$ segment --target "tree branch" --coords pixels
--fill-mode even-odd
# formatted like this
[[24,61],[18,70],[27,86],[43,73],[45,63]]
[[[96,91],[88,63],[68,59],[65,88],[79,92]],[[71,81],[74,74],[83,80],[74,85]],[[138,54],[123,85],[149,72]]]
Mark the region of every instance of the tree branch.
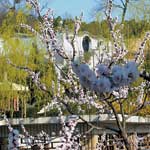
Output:
[[144,71],[140,73],[140,77],[144,79],[145,80],[150,82],[150,74],[148,73],[144,70]]
[[123,6],[124,8],[125,6],[125,4],[123,0],[120,0]]
[[111,104],[113,103],[111,103],[107,101],[106,101],[108,105],[112,110],[114,115],[115,115],[117,125],[120,132],[124,131],[123,130],[119,117],[113,105]]
[[136,114],[147,105],[144,104],[146,104],[146,100],[148,95],[148,91],[145,95],[143,102],[138,108],[137,106],[137,109],[132,112],[131,113],[130,115],[126,117],[126,120],[130,118],[132,116]]
[[123,105],[121,101],[119,101],[120,108],[121,112],[122,120],[122,126],[125,131],[126,125],[125,115],[124,112]]
[[[91,127],[90,131],[89,132],[94,129],[98,129],[99,130],[103,129],[103,128],[108,129],[115,132],[119,133],[119,131],[113,128],[107,126],[103,126],[102,128],[95,125],[94,125],[91,123],[87,121],[82,117],[79,115],[79,119],[80,119],[85,123]],[[66,108],[69,113],[73,115],[77,115],[70,109],[70,106],[66,103],[64,101],[60,100],[60,101]]]

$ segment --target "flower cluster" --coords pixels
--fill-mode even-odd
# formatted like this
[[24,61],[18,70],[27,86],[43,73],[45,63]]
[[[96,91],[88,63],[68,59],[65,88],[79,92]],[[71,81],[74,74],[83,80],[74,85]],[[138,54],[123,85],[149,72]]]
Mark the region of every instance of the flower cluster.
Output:
[[113,41],[114,49],[113,54],[111,58],[112,58],[112,63],[115,62],[116,62],[120,59],[124,59],[124,57],[127,53],[128,52],[125,46],[124,41],[122,36],[121,31],[120,29],[115,29],[118,27],[116,27],[118,23],[118,18],[116,18],[118,17],[114,18],[111,16],[113,4],[113,1],[112,0],[108,0],[106,12],[105,12],[109,27]]
[[106,141],[106,132],[104,132],[101,136],[101,138],[99,139],[97,144],[96,147],[97,150],[102,150],[104,146],[104,142]]
[[112,94],[118,99],[123,98],[127,98],[129,90],[129,87],[127,86],[125,86],[118,89],[120,90],[117,91],[113,91]]
[[140,45],[139,49],[135,56],[135,59],[136,63],[140,65],[141,64],[144,62],[144,49],[147,41],[150,40],[150,32],[147,32],[144,38],[144,39]]
[[31,136],[28,132],[24,126],[24,124],[20,121],[21,128],[23,132],[23,135],[21,135],[21,138],[25,140],[23,141],[28,145],[26,146],[31,146],[33,142],[34,137]]
[[[43,130],[40,133],[36,135],[37,139],[38,139],[44,142],[43,143],[50,143],[51,139],[50,139],[50,136],[45,132]],[[40,142],[38,142],[38,140],[37,141],[36,143],[40,143]],[[42,143],[42,142],[41,143]]]
[[45,42],[47,46],[47,50],[49,51],[51,47],[53,49],[56,45],[56,35],[53,29],[53,22],[54,18],[53,16],[53,12],[50,8],[45,15],[43,17],[43,23],[41,25],[41,31],[44,41]]
[[4,116],[4,120],[5,120],[9,130],[8,141],[8,149],[11,150],[18,150],[19,148],[20,143],[19,139],[20,139],[19,135],[19,131],[15,129],[12,128],[10,123],[7,118],[5,114]]
[[66,122],[63,122],[62,135],[61,142],[63,143],[61,144],[55,149],[60,150],[78,150],[80,146],[79,141],[80,134],[79,136],[79,134],[75,134],[75,128],[77,124],[77,120],[78,120],[77,116],[73,117],[72,115],[73,118],[68,118],[70,119]]
[[38,0],[26,0],[27,4],[31,5],[34,9],[35,7],[35,10],[39,13],[40,13],[40,9],[39,5]]
[[14,150],[18,150],[20,144],[19,139],[20,139],[19,136],[19,131],[14,129],[10,132],[9,131],[8,140],[9,145],[8,143],[8,149],[11,150],[9,149]]
[[121,87],[130,85],[133,82],[138,78],[139,74],[139,73],[136,62],[131,61],[129,62],[128,62],[123,66],[119,65],[115,65],[110,68],[107,66],[103,64],[101,64],[97,65],[95,71],[91,70],[87,64],[81,64],[73,63],[72,66],[73,70],[78,77],[80,82],[83,87],[91,90],[97,92],[95,93],[100,93],[111,92],[120,88]]
[[32,9],[33,7],[34,9],[37,13],[39,18],[40,24],[40,32],[38,32],[31,27],[25,24],[21,24],[21,27],[25,28],[32,32],[33,34],[38,35],[39,38],[43,41],[46,46],[46,48],[50,56],[52,56],[56,55],[56,53],[62,57],[65,58],[67,58],[67,56],[64,51],[63,48],[62,43],[57,39],[56,34],[53,27],[54,22],[54,18],[53,11],[50,9],[48,9],[48,10],[42,17],[40,13],[40,8],[38,0],[26,0],[26,2],[30,5],[31,5]]
[[144,83],[142,83],[140,87],[138,96],[136,101],[138,105],[144,104],[143,103],[144,91],[144,87],[147,85]]
[[74,30],[75,34],[77,34],[80,28],[83,15],[83,12],[79,18],[76,18],[75,23]]

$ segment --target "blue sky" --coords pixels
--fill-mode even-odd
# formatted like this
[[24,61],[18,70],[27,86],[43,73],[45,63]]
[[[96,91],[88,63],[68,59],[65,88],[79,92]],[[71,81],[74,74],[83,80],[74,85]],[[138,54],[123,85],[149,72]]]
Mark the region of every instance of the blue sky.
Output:
[[[92,14],[95,14],[91,11],[93,11],[97,4],[96,0],[39,0],[41,7],[44,7],[44,10],[41,12],[45,12],[48,8],[50,8],[55,11],[54,12],[55,16],[60,16],[64,18],[65,16],[66,18],[66,14],[67,14],[72,17],[79,16],[82,11],[84,15],[83,17],[83,21],[89,22],[93,20]],[[25,5],[24,4],[24,2],[23,0],[21,4]],[[20,5],[19,3],[18,7]],[[13,0],[9,0],[11,1]]]
[[72,16],[72,17],[79,16],[82,11],[83,11],[84,15],[83,20],[88,22],[92,20],[92,14],[91,16],[93,8],[97,5],[96,4],[95,0],[49,0],[49,3],[47,7],[49,7],[53,9],[56,16],[60,16],[65,17],[66,13]]
[[[41,7],[44,6],[44,8],[48,9],[49,8],[53,9],[54,11],[55,16],[60,16],[64,18],[66,17],[66,14],[72,17],[73,19],[75,16],[79,16],[82,11],[83,11],[84,15],[83,17],[83,21],[90,22],[96,19],[94,17],[95,12],[93,12],[94,10],[94,8],[96,8],[100,5],[97,0],[39,0],[40,4],[41,2]],[[122,10],[120,9],[114,8],[113,11],[113,16],[118,16],[120,19],[120,17]],[[126,18],[130,18],[135,16],[130,16],[130,14],[129,12],[126,14]],[[114,0],[116,4],[119,4],[120,2],[120,0]],[[103,17],[101,14],[100,19],[103,19]],[[99,0],[99,1],[103,2],[105,0]],[[21,2],[25,2],[24,0]],[[9,0],[12,1],[14,0]],[[127,9],[129,10],[129,8]],[[132,11],[131,9],[130,11]],[[45,5],[46,4],[48,5]],[[132,8],[133,10],[133,7]]]
[[[66,17],[66,14],[70,15],[72,17],[79,16],[82,11],[84,15],[83,16],[83,21],[90,22],[94,20],[95,20],[94,15],[95,14],[94,9],[96,9],[98,6],[99,5],[98,0],[41,0],[41,3],[42,1],[44,5],[44,1],[48,2],[47,8],[50,8],[54,10],[54,14],[57,16]],[[115,8],[114,11],[115,16],[117,15],[118,17],[120,9],[119,10]],[[117,2],[121,2],[118,0],[114,1]],[[101,0],[102,2],[104,1],[102,0]]]
[[[73,19],[75,16],[79,16],[83,11],[83,21],[90,22],[94,20],[95,20],[96,17],[94,16],[95,12],[94,12],[96,8],[100,5],[98,2],[98,0],[39,0],[41,7],[45,8],[44,9],[42,12],[44,13],[48,8],[50,8],[54,10],[55,17],[60,16],[63,18],[65,18],[67,13],[67,18],[69,14]],[[115,7],[115,10],[113,14],[117,14],[117,17],[119,12]],[[23,6],[24,5],[24,1],[22,1]],[[116,0],[116,2],[119,2],[119,0]],[[103,19],[102,15],[100,18]],[[102,2],[104,1],[102,0],[101,0]]]

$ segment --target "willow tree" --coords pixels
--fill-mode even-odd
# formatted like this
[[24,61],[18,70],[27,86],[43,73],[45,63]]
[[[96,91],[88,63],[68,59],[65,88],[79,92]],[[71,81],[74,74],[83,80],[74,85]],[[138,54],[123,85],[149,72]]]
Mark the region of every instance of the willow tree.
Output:
[[[150,3],[148,0],[114,0],[113,3],[114,10],[112,11],[116,11],[116,8],[120,13],[119,17],[120,17],[122,23],[127,19],[129,18],[127,17],[131,18],[136,17],[134,16],[141,17],[144,13],[146,16],[145,12],[147,11],[148,13],[148,9],[147,9]],[[102,0],[98,0],[97,2],[99,5],[98,4],[96,8],[95,8],[97,13],[98,12],[104,11],[104,8],[105,10],[107,4],[107,0],[101,1]]]
[[[53,67],[53,63],[48,60],[47,60],[45,51],[43,50],[42,43],[40,45],[39,39],[32,36],[27,30],[23,30],[20,25],[22,23],[27,23],[28,19],[28,16],[21,10],[16,12],[12,11],[9,11],[6,16],[3,20],[2,25],[0,28],[1,36],[3,47],[3,51],[1,51],[1,61],[0,68],[1,72],[0,77],[0,82],[7,82],[6,88],[2,89],[1,87],[1,104],[6,104],[13,97],[19,96],[20,98],[20,105],[22,113],[21,116],[24,117],[26,116],[26,109],[28,110],[28,108],[26,108],[27,103],[30,105],[31,104],[35,103],[37,106],[36,111],[41,108],[41,103],[43,104],[42,105],[48,101],[49,97],[42,93],[38,91],[36,87],[32,85],[31,81],[29,79],[28,74],[24,73],[23,71],[19,71],[9,66],[7,62],[8,58],[12,61],[19,65],[25,66],[31,68],[36,72],[40,71],[41,72],[40,76],[45,84],[49,86],[52,84],[52,80],[55,80],[55,77],[49,72],[54,72]],[[24,86],[29,88],[29,91],[23,92],[14,91],[14,90],[10,88],[6,89],[9,87],[10,83],[15,83],[19,85],[24,85]],[[13,116],[14,111],[12,106],[11,110],[12,114],[11,116]],[[7,110],[8,111],[11,109],[4,108],[3,111]],[[37,29],[37,25],[33,24],[36,29]],[[42,101],[42,96],[45,100],[45,102]],[[10,94],[7,94],[9,90]],[[35,114],[37,113],[33,114],[31,115],[37,115]],[[38,42],[38,47],[37,45]],[[48,78],[45,77],[47,76]],[[7,104],[6,107],[8,106]]]

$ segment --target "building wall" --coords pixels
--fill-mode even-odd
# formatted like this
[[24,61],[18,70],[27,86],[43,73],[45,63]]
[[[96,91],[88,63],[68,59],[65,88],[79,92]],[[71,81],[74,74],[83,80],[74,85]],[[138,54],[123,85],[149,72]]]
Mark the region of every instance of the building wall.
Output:
[[0,54],[2,54],[3,50],[3,41],[4,40],[0,39]]

